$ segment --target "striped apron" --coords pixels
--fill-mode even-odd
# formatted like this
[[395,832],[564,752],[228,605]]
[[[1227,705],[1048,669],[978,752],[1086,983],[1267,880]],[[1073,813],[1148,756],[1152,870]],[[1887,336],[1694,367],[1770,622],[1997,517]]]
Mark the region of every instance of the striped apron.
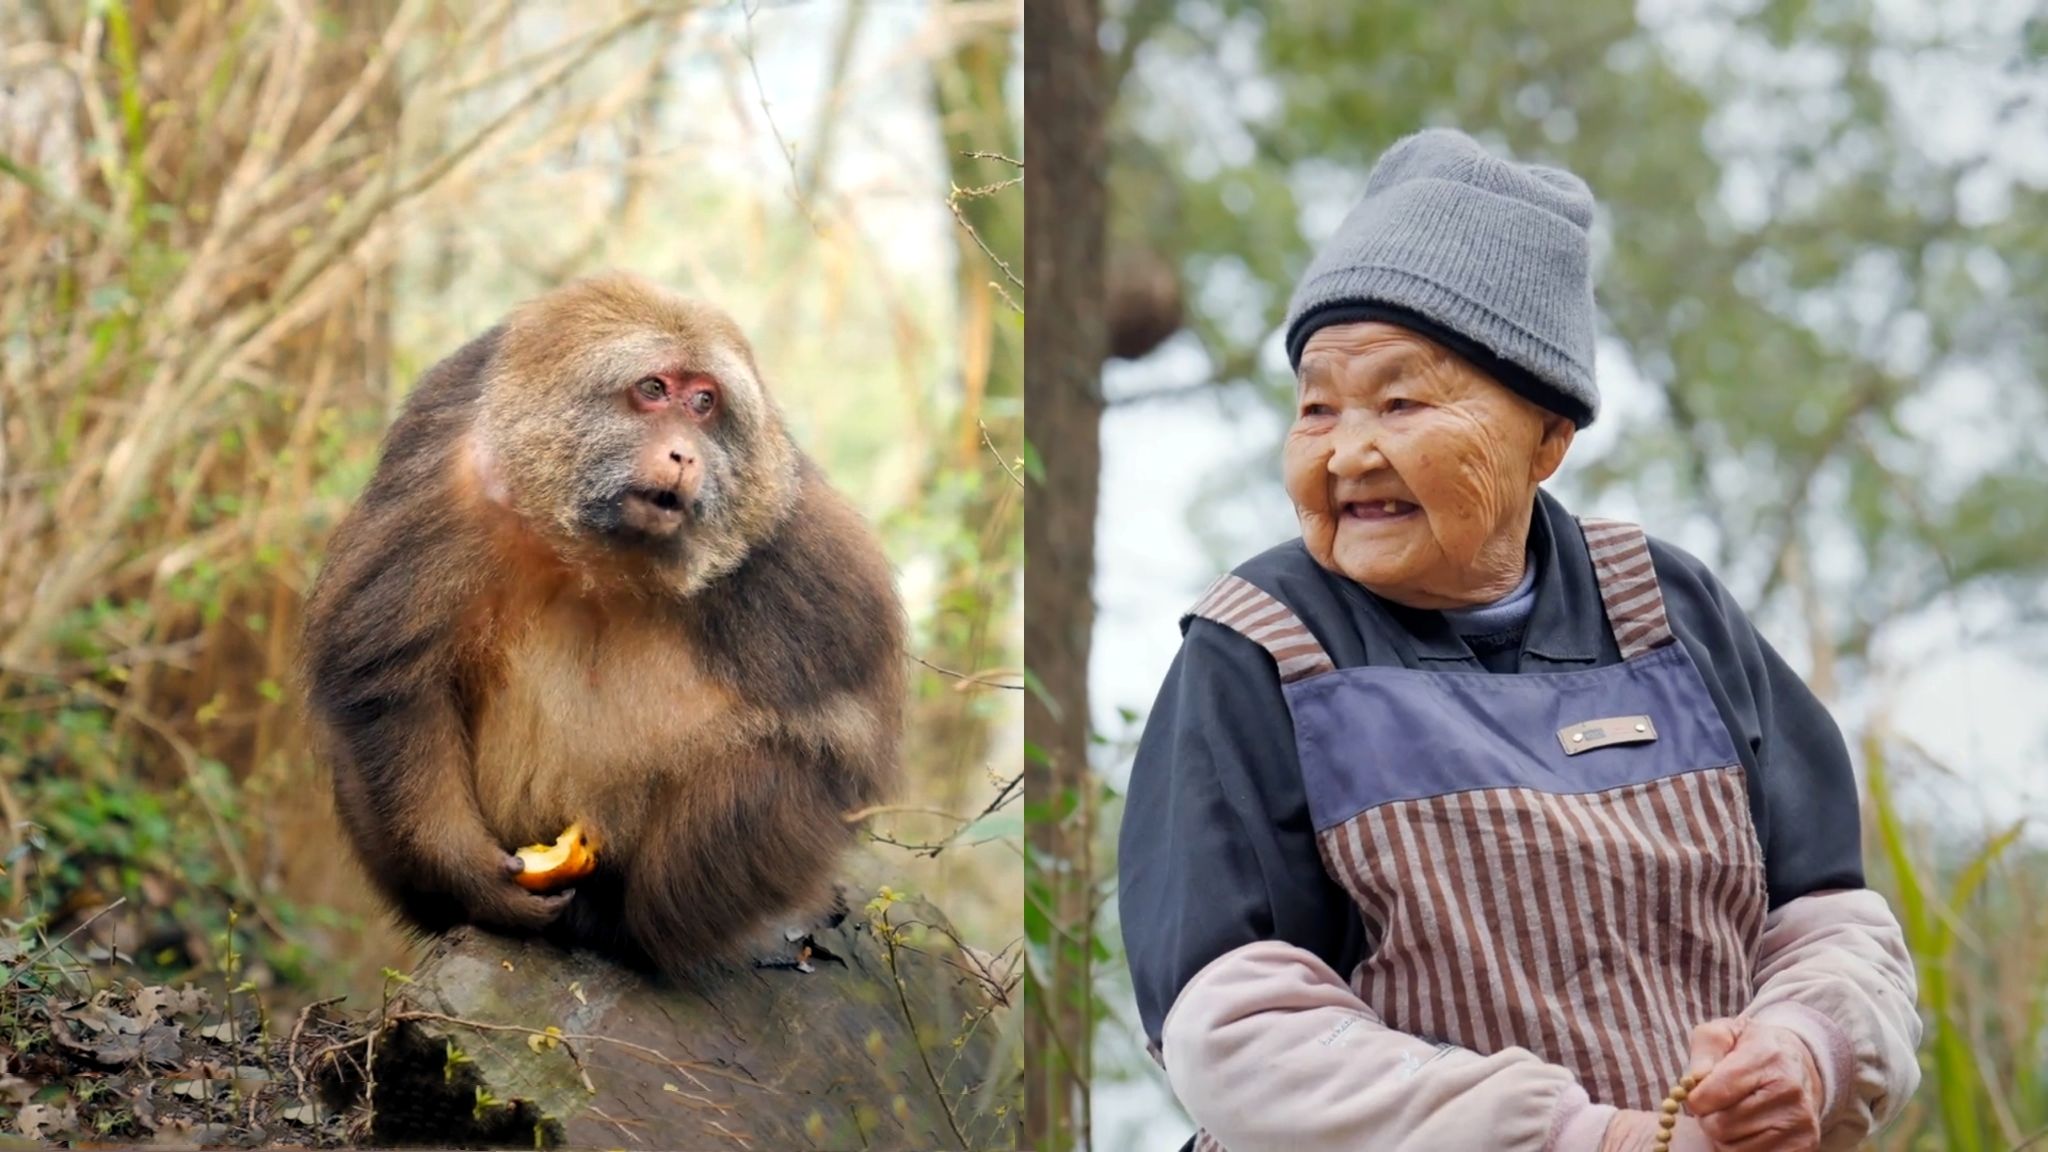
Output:
[[1292,718],[1307,798],[1325,867],[1353,898],[1366,925],[1367,955],[1349,977],[1356,994],[1393,1029],[1488,1054],[1516,1045],[1574,1072],[1595,1103],[1653,1110],[1685,1067],[1692,1027],[1745,1009],[1767,904],[1764,867],[1735,747],[1696,665],[1670,628],[1644,536],[1635,525],[1588,519],[1581,524],[1622,663],[1588,670],[1519,674],[1367,667],[1338,669],[1298,617],[1275,597],[1232,575],[1215,584],[1191,613],[1233,629],[1265,647],[1278,667]]

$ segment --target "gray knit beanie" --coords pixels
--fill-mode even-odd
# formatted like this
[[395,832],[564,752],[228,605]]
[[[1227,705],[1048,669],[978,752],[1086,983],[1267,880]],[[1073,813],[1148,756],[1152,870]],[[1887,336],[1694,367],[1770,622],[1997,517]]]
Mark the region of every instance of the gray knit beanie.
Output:
[[1590,271],[1589,232],[1595,202],[1585,182],[1565,170],[1498,159],[1462,132],[1432,128],[1405,138],[1386,151],[1370,173],[1363,196],[1311,263],[1289,302],[1286,335],[1290,364],[1298,369],[1303,347],[1316,329],[1332,324],[1376,319],[1402,324],[1448,345],[1504,385],[1584,428],[1599,409],[1594,376],[1595,309]]

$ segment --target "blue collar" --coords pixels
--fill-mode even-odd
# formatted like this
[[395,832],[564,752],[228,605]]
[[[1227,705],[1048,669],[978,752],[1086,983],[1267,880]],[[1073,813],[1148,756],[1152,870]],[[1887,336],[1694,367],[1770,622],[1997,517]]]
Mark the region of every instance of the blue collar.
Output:
[[1519,629],[1533,612],[1536,560],[1532,554],[1525,558],[1524,572],[1516,587],[1502,598],[1489,603],[1465,608],[1444,610],[1444,614],[1457,634],[1463,637],[1488,636]]

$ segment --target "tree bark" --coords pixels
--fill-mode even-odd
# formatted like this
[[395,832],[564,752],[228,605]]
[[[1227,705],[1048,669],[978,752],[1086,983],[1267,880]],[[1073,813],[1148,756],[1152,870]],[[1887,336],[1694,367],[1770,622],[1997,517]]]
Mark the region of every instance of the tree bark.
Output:
[[1025,1141],[1047,1152],[1079,1146],[1087,1140],[1092,1012],[1089,967],[1093,944],[1092,789],[1087,759],[1090,727],[1087,670],[1093,615],[1091,588],[1099,472],[1100,368],[1105,356],[1105,125],[1107,97],[1097,41],[1098,0],[1049,0],[1027,7],[1025,32],[1026,190],[1027,437],[1037,456],[1027,500],[1026,654],[1035,682],[1026,709],[1027,795],[1031,808],[1027,880],[1033,963],[1026,976],[1027,1046],[1032,1055]]

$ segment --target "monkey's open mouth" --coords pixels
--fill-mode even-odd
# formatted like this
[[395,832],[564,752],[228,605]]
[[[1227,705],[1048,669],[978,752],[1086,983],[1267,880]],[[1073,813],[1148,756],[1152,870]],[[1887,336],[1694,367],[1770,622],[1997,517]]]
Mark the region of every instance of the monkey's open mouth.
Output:
[[642,500],[663,511],[681,512],[684,506],[682,500],[674,491],[667,489],[643,489],[637,488],[630,491],[629,496]]
[[658,538],[672,537],[681,530],[687,517],[693,510],[680,494],[670,489],[635,486],[624,493],[618,508],[619,525],[631,532]]

